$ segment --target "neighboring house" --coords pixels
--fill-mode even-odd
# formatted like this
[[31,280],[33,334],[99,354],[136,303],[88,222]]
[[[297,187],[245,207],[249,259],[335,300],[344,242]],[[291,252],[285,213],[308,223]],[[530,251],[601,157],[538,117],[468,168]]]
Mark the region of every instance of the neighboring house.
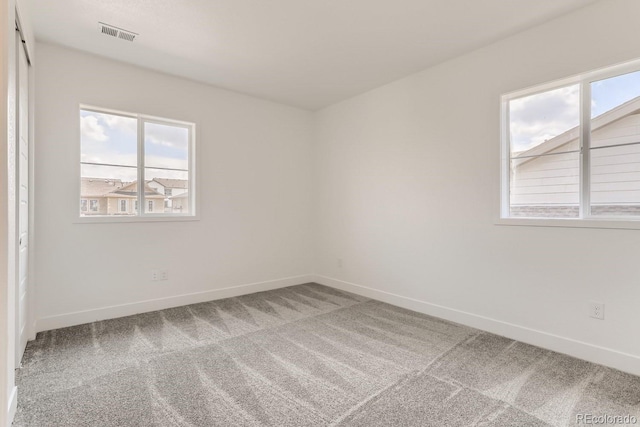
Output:
[[188,191],[183,193],[170,197],[171,205],[172,203],[172,212],[185,213],[189,212],[189,195]]
[[123,187],[124,183],[118,179],[88,178],[81,178],[81,188],[80,211],[80,215],[108,215],[108,201],[105,195]]
[[[640,97],[637,97],[591,120],[591,148],[591,163],[592,167],[591,184],[591,199],[592,213],[612,215],[619,214],[640,214],[640,143]],[[519,153],[512,158],[511,187],[511,216],[538,216],[555,217],[578,216],[579,204],[579,177],[580,171],[579,150],[579,128],[573,128],[527,151]]]
[[159,178],[155,178],[148,182],[149,186],[159,193],[165,195],[165,212],[172,212],[176,210],[175,206],[173,206],[172,197],[181,195],[188,192],[188,180],[178,179]]
[[[98,215],[132,215],[136,213],[138,208],[137,195],[137,182],[125,183],[117,179],[87,178],[82,177],[81,182],[80,214],[83,216]],[[164,212],[163,205],[164,196],[145,184],[145,202],[147,206],[146,212]]]

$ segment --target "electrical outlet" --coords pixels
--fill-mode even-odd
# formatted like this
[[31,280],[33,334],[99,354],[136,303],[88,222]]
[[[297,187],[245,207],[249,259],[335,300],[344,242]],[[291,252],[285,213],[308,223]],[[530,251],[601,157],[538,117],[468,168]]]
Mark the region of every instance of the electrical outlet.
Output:
[[159,275],[159,280],[168,280],[168,270],[164,269],[161,269]]
[[158,270],[151,270],[150,278],[152,281],[156,281],[160,280],[160,271]]
[[605,305],[602,303],[594,302],[590,302],[589,305],[589,313],[590,317],[602,320],[604,320],[604,315]]

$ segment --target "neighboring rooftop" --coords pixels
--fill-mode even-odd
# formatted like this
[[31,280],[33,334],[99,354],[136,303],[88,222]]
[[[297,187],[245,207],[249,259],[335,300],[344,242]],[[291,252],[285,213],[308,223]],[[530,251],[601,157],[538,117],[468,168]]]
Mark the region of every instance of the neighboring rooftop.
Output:
[[[124,182],[119,179],[91,178],[86,177],[81,177],[81,197],[85,198],[96,197],[114,197],[118,196],[135,197],[137,196],[137,181],[131,182]],[[145,197],[164,198],[164,195],[158,192],[145,183]]]
[[186,192],[180,193],[180,194],[169,197],[171,199],[186,199],[189,197],[189,193],[187,190]]
[[[135,181],[127,185],[110,193],[105,195],[107,197],[123,196],[132,197],[137,197],[138,186],[137,181]],[[160,198],[164,198],[164,195],[158,192],[149,186],[148,183],[145,183],[144,188],[144,193],[145,197]]]
[[84,197],[102,197],[106,194],[123,187],[124,183],[119,179],[92,178],[84,177],[81,180],[81,195]]
[[166,188],[177,189],[187,189],[188,187],[188,182],[187,180],[177,179],[159,178],[155,178],[151,181],[154,181]]

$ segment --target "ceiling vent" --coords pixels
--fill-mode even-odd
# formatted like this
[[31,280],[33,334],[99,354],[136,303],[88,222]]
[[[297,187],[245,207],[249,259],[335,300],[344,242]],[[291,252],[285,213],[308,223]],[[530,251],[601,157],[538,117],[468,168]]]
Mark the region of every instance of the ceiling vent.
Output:
[[102,22],[98,22],[98,29],[100,33],[106,35],[128,41],[133,42],[138,35],[139,34],[119,28]]

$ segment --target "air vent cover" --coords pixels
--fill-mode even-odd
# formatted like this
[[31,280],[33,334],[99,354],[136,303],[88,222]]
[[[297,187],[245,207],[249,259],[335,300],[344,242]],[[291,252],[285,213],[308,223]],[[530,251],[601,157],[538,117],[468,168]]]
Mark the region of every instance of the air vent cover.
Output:
[[117,38],[128,41],[133,42],[138,35],[138,34],[133,32],[116,27],[99,21],[98,26],[98,31],[102,34]]

